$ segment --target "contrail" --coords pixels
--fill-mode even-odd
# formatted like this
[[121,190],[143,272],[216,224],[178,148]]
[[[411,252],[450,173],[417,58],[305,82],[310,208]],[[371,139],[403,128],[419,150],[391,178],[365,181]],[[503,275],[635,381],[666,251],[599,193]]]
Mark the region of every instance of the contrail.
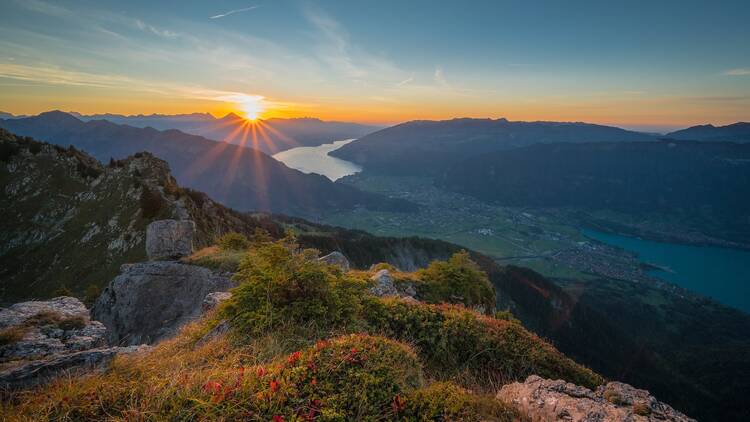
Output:
[[257,8],[260,6],[250,6],[250,7],[233,10],[220,14],[213,16],[210,17],[210,19],[216,19],[228,16],[237,13],[239,13],[252,10]]

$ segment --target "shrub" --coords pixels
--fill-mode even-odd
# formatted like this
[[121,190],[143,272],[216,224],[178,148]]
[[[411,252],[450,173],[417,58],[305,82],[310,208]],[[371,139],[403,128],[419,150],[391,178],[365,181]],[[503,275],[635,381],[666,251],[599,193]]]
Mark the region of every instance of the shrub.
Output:
[[495,292],[487,276],[470,257],[467,251],[462,251],[452,255],[448,261],[434,261],[425,269],[419,271],[416,276],[421,282],[416,284],[419,297],[430,303],[461,303],[469,307],[479,306],[483,308],[485,312],[491,312],[495,306]]
[[321,327],[330,327],[346,325],[356,316],[366,284],[362,281],[345,275],[338,268],[317,260],[317,251],[309,249],[298,252],[288,238],[262,245],[249,251],[242,261],[234,278],[240,284],[233,291],[233,295],[224,308],[224,315],[229,319],[244,333],[257,334],[271,330],[285,322],[311,322]]
[[294,352],[268,370],[255,368],[254,375],[263,374],[247,386],[261,398],[255,404],[254,413],[264,420],[269,420],[275,415],[283,416],[288,420],[320,418],[324,420],[366,420],[389,419],[398,409],[394,409],[393,403],[422,384],[423,380],[420,363],[415,353],[408,346],[385,338],[356,334],[318,342],[315,346],[300,352]]
[[404,419],[414,421],[434,421],[438,420],[467,422],[474,421],[516,421],[520,419],[517,413],[506,405],[492,397],[476,395],[452,383],[444,382],[439,382],[415,391],[406,397],[403,411],[399,412],[399,416]]
[[72,292],[64,285],[60,285],[53,293],[54,298],[55,297],[64,296],[72,296]]
[[268,231],[260,227],[256,227],[252,235],[250,240],[253,245],[259,245],[271,242],[273,239]]
[[487,317],[457,305],[435,305],[410,303],[396,298],[370,298],[364,302],[362,315],[373,332],[413,344],[423,359],[431,375],[439,379],[463,378],[463,384],[496,388],[508,382],[524,380],[529,375],[536,374],[545,378],[560,379],[593,388],[602,383],[602,378],[591,370],[579,365],[533,334],[527,331],[519,324]]
[[246,236],[236,232],[230,232],[223,235],[218,239],[217,243],[220,249],[225,250],[231,250],[238,251],[247,249],[250,245],[250,243],[246,237]]

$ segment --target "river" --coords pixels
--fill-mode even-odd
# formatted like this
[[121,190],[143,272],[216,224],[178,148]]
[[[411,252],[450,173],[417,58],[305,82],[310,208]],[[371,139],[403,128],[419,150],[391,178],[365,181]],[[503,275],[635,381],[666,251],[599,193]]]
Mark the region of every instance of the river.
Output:
[[630,251],[638,255],[640,261],[663,268],[649,271],[650,275],[669,281],[693,291],[713,298],[722,303],[750,313],[750,251],[710,246],[698,246],[659,242],[590,230],[583,230],[584,235],[595,240]]
[[359,165],[334,157],[328,155],[328,153],[342,147],[347,144],[353,141],[353,139],[335,141],[332,143],[320,145],[315,147],[300,147],[294,148],[274,154],[272,157],[290,167],[306,173],[313,173],[320,174],[334,181],[342,177],[360,172],[362,169]]

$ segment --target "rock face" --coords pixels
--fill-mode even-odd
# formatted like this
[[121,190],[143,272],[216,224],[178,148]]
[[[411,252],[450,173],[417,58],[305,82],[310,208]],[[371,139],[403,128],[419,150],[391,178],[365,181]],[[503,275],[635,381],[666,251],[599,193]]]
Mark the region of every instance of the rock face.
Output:
[[2,338],[0,342],[0,362],[39,359],[56,354],[75,352],[105,345],[105,326],[99,322],[90,320],[88,310],[80,300],[72,297],[58,297],[47,301],[29,301],[15,304],[8,308],[0,309],[0,331]]
[[120,274],[113,280],[98,299],[92,309],[92,316],[107,326],[107,337],[112,345],[134,345],[144,343],[151,344],[175,334],[178,329],[187,322],[196,318],[202,313],[202,302],[208,293],[227,290],[234,286],[229,278],[202,267],[167,261],[158,261],[123,265]]
[[319,258],[319,260],[327,263],[333,265],[339,266],[344,272],[349,271],[350,267],[350,264],[347,258],[340,252],[334,251],[329,254]]
[[193,248],[193,241],[195,230],[195,222],[187,220],[180,221],[176,220],[158,220],[149,224],[146,231],[146,250],[149,260],[156,260],[175,259],[192,254]]
[[497,394],[497,398],[513,407],[532,422],[568,421],[573,422],[604,421],[623,421],[636,422],[657,421],[694,422],[696,421],[654,398],[648,391],[637,389],[629,385],[617,382],[612,382],[600,387],[595,391],[560,380],[550,380],[532,375],[523,383],[506,384]]

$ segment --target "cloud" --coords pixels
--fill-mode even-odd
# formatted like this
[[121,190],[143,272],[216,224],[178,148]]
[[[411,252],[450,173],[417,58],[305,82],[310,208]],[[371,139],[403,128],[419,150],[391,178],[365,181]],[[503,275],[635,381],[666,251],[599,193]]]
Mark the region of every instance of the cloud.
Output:
[[256,9],[261,6],[254,5],[249,7],[238,9],[228,11],[224,13],[209,17],[211,18],[209,19],[217,19],[225,17],[233,14],[240,13]]
[[163,29],[160,29],[154,26],[148,24],[138,19],[136,19],[135,23],[137,27],[143,31],[149,32],[158,36],[168,38],[176,38],[179,34],[175,32]]
[[735,69],[731,69],[724,72],[723,74],[727,76],[746,76],[750,75],[750,68],[739,68]]
[[414,76],[413,73],[410,77],[401,81],[396,84],[398,86],[403,86],[410,83],[414,81]]

